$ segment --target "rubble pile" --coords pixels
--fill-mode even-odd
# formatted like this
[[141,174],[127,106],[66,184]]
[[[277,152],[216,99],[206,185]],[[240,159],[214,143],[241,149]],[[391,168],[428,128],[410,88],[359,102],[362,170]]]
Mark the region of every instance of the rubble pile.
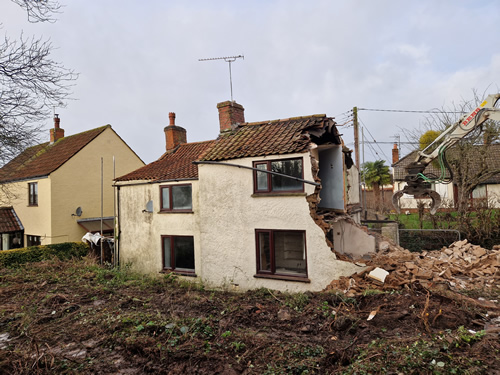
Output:
[[[435,251],[411,252],[396,246],[385,246],[385,250],[374,255],[369,261],[365,262],[369,267],[363,271],[352,276],[333,281],[327,289],[342,290],[349,294],[355,294],[371,288],[388,289],[396,289],[417,282],[425,286],[455,290],[481,288],[500,288],[500,246],[496,245],[491,251],[463,240],[455,242],[451,245]],[[379,275],[381,270],[387,271],[382,279]]]

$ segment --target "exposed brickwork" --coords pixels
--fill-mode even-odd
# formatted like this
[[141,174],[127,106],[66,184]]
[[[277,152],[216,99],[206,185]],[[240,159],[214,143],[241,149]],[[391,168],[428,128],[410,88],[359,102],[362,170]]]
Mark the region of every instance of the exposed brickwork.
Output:
[[399,150],[396,143],[395,143],[393,148],[392,151],[392,162],[393,164],[399,161]]
[[184,128],[175,125],[175,113],[170,111],[169,116],[169,125],[166,127],[164,129],[166,141],[166,152],[170,152],[176,148],[181,144],[187,143],[187,136],[186,131]]
[[53,143],[62,138],[64,138],[64,129],[56,128],[52,128],[54,129],[50,129],[50,142]]
[[245,122],[244,115],[244,110],[243,106],[233,101],[227,101],[216,104],[219,112],[220,132],[231,130],[231,125],[236,124],[242,124]]
[[54,128],[50,130],[50,142],[53,143],[60,139],[64,137],[64,129],[60,129],[60,119],[57,114],[55,114],[54,121]]

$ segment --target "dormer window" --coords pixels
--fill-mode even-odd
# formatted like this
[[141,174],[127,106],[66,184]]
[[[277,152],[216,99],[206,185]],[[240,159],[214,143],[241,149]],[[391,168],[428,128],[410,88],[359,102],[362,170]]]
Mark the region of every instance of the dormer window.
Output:
[[292,159],[275,160],[263,161],[258,161],[253,163],[254,168],[264,171],[270,171],[290,176],[294,178],[287,177],[259,171],[254,171],[254,191],[256,194],[261,193],[278,193],[299,192],[303,192],[304,189],[303,182],[297,180],[296,178],[303,179],[303,173],[302,158],[296,158]]
[[182,185],[166,185],[160,186],[160,191],[161,207],[160,212],[192,212],[192,184],[184,184]]

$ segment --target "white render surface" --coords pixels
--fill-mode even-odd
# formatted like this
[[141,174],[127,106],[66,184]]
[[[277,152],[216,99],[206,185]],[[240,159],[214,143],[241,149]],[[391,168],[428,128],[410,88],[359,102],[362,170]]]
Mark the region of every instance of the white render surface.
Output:
[[[287,196],[253,196],[253,174],[252,170],[220,165],[201,165],[199,168],[200,189],[199,194],[201,239],[202,244],[201,255],[203,259],[200,272],[203,282],[212,287],[238,288],[242,290],[264,287],[284,291],[318,291],[323,289],[333,280],[359,271],[361,268],[351,263],[337,260],[335,255],[326,244],[324,232],[315,223],[310,215],[309,206],[305,196],[314,193],[314,185],[304,184],[305,193]],[[307,272],[310,283],[270,279],[256,278],[256,229],[304,230],[306,234]],[[309,152],[303,154],[290,154],[280,157],[273,157],[246,158],[228,161],[231,163],[251,167],[253,161],[283,159],[303,157],[304,180],[313,181]]]
[[[304,183],[305,192],[285,195],[257,196],[253,195],[253,171],[232,166],[221,165],[198,164],[199,180],[179,181],[171,184],[192,183],[193,213],[160,213],[160,186],[169,182],[150,184],[146,181],[120,182],[119,201],[121,231],[119,245],[121,265],[130,264],[133,270],[157,275],[162,270],[161,235],[190,235],[194,237],[196,277],[187,277],[193,281],[200,280],[209,288],[223,288],[231,290],[247,290],[261,287],[290,292],[322,290],[333,280],[365,269],[352,263],[338,260],[327,244],[323,230],[311,218],[307,195],[314,194],[315,186]],[[308,282],[253,277],[257,274],[256,229],[279,230],[299,230],[305,232],[307,271]],[[228,160],[229,163],[252,167],[254,161],[284,159],[298,157],[303,158],[304,180],[313,181],[310,154],[304,153],[278,156]],[[149,200],[153,200],[153,213],[142,212]]]
[[[141,184],[135,183],[125,187],[121,184],[119,193],[120,207],[120,213],[119,218],[121,231],[119,241],[120,261],[122,265],[130,264],[132,269],[139,272],[152,274],[162,272],[162,250],[161,235],[194,236],[195,260],[195,271],[199,270],[201,266],[199,226],[197,213],[199,212],[198,198],[198,180],[157,183],[152,184],[145,182]],[[192,183],[192,197],[193,213],[160,213],[160,186],[166,185],[185,184]],[[153,200],[153,213],[143,212],[149,200]]]

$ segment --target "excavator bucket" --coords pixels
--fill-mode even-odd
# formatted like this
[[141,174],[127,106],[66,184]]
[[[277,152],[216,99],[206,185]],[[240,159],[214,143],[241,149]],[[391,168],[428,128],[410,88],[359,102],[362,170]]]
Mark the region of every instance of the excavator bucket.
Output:
[[439,194],[435,191],[430,189],[411,189],[407,186],[402,190],[396,191],[392,197],[392,203],[397,213],[401,214],[400,199],[405,193],[411,195],[416,195],[420,197],[427,197],[431,198],[430,213],[432,216],[436,213],[441,204],[441,198]]

